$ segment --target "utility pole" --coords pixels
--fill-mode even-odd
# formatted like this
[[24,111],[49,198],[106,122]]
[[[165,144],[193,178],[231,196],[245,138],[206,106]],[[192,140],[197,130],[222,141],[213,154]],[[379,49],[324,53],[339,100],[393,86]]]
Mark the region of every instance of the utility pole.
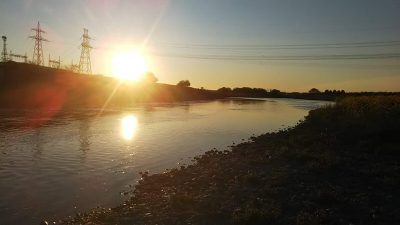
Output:
[[91,68],[90,51],[92,48],[89,41],[92,39],[88,34],[88,29],[84,28],[84,33],[82,36],[81,50],[81,54],[79,64],[79,73],[91,74],[92,72]]
[[6,36],[2,36],[3,43],[2,58],[2,62],[6,62],[8,58],[7,55],[7,43],[6,45],[7,38]]
[[36,28],[32,28],[31,30],[35,31],[35,35],[34,36],[30,36],[28,37],[35,40],[35,44],[34,49],[33,58],[32,62],[37,65],[44,65],[42,42],[43,41],[48,41],[48,40],[42,37],[42,33],[46,33],[45,31],[40,28],[40,23],[38,22]]

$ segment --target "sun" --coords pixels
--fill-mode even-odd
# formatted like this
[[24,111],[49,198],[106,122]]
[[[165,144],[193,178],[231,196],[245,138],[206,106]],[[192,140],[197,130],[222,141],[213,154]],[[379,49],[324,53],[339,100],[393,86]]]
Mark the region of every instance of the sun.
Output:
[[132,50],[134,51],[130,51],[120,52],[114,55],[112,61],[112,70],[113,76],[114,76],[122,80],[131,80],[136,81],[140,79],[143,74],[147,71],[147,66],[146,61],[144,57],[140,52],[136,51]]

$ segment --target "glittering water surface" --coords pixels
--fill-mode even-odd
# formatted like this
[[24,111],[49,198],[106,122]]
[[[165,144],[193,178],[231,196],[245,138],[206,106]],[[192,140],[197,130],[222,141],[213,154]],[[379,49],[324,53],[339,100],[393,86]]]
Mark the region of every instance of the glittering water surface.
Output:
[[88,109],[64,112],[25,110],[0,110],[0,224],[37,224],[43,219],[54,220],[101,205],[107,207],[119,204],[126,198],[121,193],[129,189],[139,177],[138,172],[148,170],[153,174],[189,161],[193,157],[213,148],[224,149],[228,146],[248,138],[252,135],[256,135],[294,125],[306,115],[309,110],[328,104],[328,102],[286,99],[266,99],[260,100],[231,99],[206,102],[190,102],[171,104],[152,104],[142,105],[132,108],[107,110],[99,116],[96,109]]

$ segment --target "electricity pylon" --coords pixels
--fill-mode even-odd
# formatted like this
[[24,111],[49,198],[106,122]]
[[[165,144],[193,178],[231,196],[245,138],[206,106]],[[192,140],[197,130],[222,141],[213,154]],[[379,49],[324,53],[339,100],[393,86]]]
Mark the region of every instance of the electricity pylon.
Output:
[[28,37],[35,40],[35,44],[34,49],[33,58],[32,62],[37,65],[42,65],[44,66],[43,50],[42,45],[42,41],[48,41],[48,40],[42,37],[42,33],[46,33],[45,31],[40,28],[40,23],[38,22],[36,28],[32,28],[31,30],[35,31],[35,35],[34,36],[30,36]]
[[92,39],[88,34],[88,29],[84,28],[84,33],[82,36],[81,50],[81,54],[79,64],[79,73],[91,74],[92,72],[91,68],[90,51],[92,48],[89,41]]

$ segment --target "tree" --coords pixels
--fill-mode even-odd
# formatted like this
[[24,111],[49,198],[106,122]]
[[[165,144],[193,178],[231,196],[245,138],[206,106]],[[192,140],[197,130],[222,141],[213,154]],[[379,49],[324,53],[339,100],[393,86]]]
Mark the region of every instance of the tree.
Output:
[[232,92],[232,89],[228,87],[221,87],[223,88],[219,88],[217,91],[217,92],[222,93],[228,93]]
[[321,93],[317,88],[313,88],[309,90],[309,93],[314,93],[312,94]]
[[281,91],[277,89],[272,89],[271,91],[270,89],[270,94],[277,94],[275,95],[281,94]]
[[191,84],[189,80],[182,80],[178,82],[177,85],[177,86],[184,87],[190,87]]

